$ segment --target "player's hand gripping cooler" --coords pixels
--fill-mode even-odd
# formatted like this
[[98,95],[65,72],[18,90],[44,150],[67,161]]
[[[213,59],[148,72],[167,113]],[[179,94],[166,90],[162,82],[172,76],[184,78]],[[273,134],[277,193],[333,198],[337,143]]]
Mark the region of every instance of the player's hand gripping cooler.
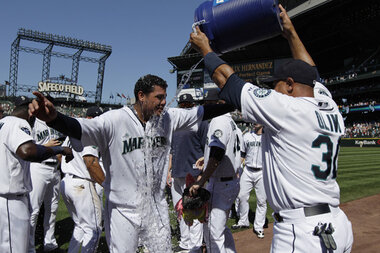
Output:
[[208,218],[208,201],[210,197],[210,192],[203,188],[199,188],[197,196],[191,196],[189,191],[190,187],[195,181],[194,177],[190,174],[187,174],[186,179],[186,187],[183,193],[182,197],[177,203],[175,207],[178,215],[179,221],[182,217],[188,226],[192,226],[195,219],[198,219],[202,223],[207,222]]

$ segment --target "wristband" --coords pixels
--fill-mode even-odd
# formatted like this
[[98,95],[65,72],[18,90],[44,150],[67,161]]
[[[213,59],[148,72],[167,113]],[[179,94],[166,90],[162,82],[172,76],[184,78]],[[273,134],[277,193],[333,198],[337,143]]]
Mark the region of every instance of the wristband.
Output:
[[54,155],[61,154],[63,153],[64,149],[62,146],[55,146],[50,148],[53,150]]
[[227,63],[221,59],[215,52],[210,52],[204,57],[204,61],[205,67],[208,71],[211,79],[216,69],[217,68],[221,65]]

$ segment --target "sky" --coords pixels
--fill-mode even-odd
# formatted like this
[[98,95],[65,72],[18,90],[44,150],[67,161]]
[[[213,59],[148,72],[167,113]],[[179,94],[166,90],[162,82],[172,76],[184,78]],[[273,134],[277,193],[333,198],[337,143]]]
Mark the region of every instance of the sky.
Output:
[[[90,41],[112,46],[112,53],[106,62],[103,89],[102,102],[123,102],[118,98],[112,101],[109,98],[112,93],[115,98],[117,93],[127,96],[134,97],[133,91],[134,85],[141,76],[148,74],[157,75],[166,80],[168,84],[168,101],[175,97],[176,87],[176,74],[168,73],[173,66],[167,61],[167,57],[178,56],[188,41],[194,17],[194,10],[206,0],[111,0],[107,1],[93,0],[66,0],[62,1],[50,0],[1,0],[0,5],[1,12],[0,19],[0,85],[9,78],[11,44],[16,39],[18,29],[23,28]],[[27,85],[36,85],[41,81],[43,56],[24,52],[19,53],[18,84]],[[96,91],[98,64],[81,61],[79,66],[78,85],[83,86],[85,90]],[[51,61],[50,77],[57,77],[63,74],[70,79],[72,60],[52,56]],[[47,44],[22,41],[20,45],[44,49]],[[75,53],[73,50],[55,46],[52,51]],[[99,54],[83,54],[83,56],[99,57]]]

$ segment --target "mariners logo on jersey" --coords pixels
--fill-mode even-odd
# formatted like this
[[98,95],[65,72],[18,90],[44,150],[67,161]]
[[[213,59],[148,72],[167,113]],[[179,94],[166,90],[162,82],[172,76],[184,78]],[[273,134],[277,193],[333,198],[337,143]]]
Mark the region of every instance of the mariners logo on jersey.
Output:
[[[122,154],[125,154],[133,151],[137,149],[140,149],[145,147],[145,141],[144,137],[131,137],[126,140],[123,140],[123,150]],[[154,137],[148,137],[146,138],[148,147],[151,148],[158,148],[167,145],[167,141],[165,137],[163,136],[158,136]]]
[[263,98],[269,96],[271,93],[271,89],[259,88],[257,88],[253,90],[254,95],[258,98]]
[[29,129],[25,127],[21,127],[21,130],[28,134],[29,135],[31,135],[31,133]]
[[223,134],[222,130],[218,129],[214,131],[213,136],[214,136],[219,139],[220,138],[224,135]]

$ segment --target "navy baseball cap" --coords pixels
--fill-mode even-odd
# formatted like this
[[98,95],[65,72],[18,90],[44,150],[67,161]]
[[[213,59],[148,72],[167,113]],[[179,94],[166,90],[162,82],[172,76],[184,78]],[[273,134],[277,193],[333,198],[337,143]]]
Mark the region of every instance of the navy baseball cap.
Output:
[[194,102],[194,100],[191,94],[183,94],[181,95],[180,96],[178,102],[179,103],[187,102],[192,103]]
[[25,96],[20,96],[16,98],[15,101],[15,105],[16,107],[20,106],[27,105],[31,102],[31,99]]
[[101,108],[96,106],[92,106],[88,108],[86,113],[86,117],[95,117],[101,115],[103,112]]
[[290,76],[295,82],[314,87],[314,81],[317,80],[318,76],[316,68],[301,60],[297,59],[291,59],[275,69],[273,76],[271,76],[261,81],[264,83],[272,83],[276,81],[285,80]]

